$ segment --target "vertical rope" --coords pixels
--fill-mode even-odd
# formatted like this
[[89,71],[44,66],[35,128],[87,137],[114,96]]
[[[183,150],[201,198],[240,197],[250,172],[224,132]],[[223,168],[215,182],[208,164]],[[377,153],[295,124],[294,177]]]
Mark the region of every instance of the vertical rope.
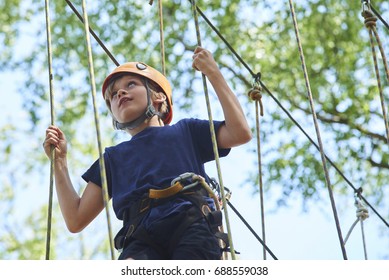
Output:
[[[265,244],[266,244],[265,222],[264,205],[264,195],[262,173],[261,149],[261,142],[260,135],[261,129],[259,119],[259,102],[261,102],[257,100],[255,101],[256,121],[256,127],[257,149],[258,165],[259,183],[260,200],[261,210],[261,216],[262,234],[262,238]],[[265,260],[267,259],[265,246],[264,248],[263,246],[263,259]]]
[[160,44],[161,48],[160,49],[161,55],[161,59],[162,73],[166,76],[165,56],[164,35],[163,14],[163,6],[162,1],[164,0],[159,0],[158,3],[159,22],[160,24]]
[[384,65],[386,76],[389,82],[389,69],[384,51],[378,34],[376,28],[376,23],[377,19],[371,11],[369,5],[365,11],[365,5],[363,10],[362,15],[365,19],[365,25],[369,31],[369,35],[372,53],[377,82],[378,87],[380,96],[381,107],[384,120],[386,132],[386,140],[389,145],[389,126],[386,109],[385,100],[381,83],[381,80],[378,67],[377,56],[376,56],[374,40],[373,35],[374,35],[382,57]]
[[358,222],[360,222],[361,226],[361,230],[363,247],[365,260],[369,259],[368,258],[367,255],[366,242],[364,228],[364,220],[365,220],[369,217],[369,213],[368,210],[363,203],[361,198],[362,188],[359,188],[359,189],[355,191],[355,201],[354,205],[357,207],[356,214],[357,218],[353,224],[348,232],[344,241],[345,245],[355,227]]
[[[227,202],[225,194],[225,190],[221,172],[218,149],[216,140],[216,136],[211,109],[207,85],[206,76],[202,73],[202,78],[204,91],[210,126],[211,135],[213,147],[213,151],[215,156],[215,161],[217,169],[219,183],[221,188],[221,196],[223,204],[223,207],[228,237],[230,246],[231,254],[232,259],[235,260],[236,258],[235,252],[232,239],[231,230],[228,213],[227,206]],[[198,46],[201,46],[201,38],[200,33],[197,13],[196,6],[196,1],[192,0],[192,10],[194,18],[196,31],[197,41]]]
[[[51,125],[55,125],[55,118],[54,97],[53,83],[52,64],[52,60],[51,37],[51,26],[49,6],[50,6],[49,0],[45,0],[46,29],[47,41],[48,66],[49,78],[50,103]],[[54,179],[54,148],[55,147],[51,146],[50,161],[50,176],[49,191],[48,214],[47,222],[46,243],[46,257],[45,255],[46,261],[50,259],[51,232],[52,218],[53,193]]]
[[[262,234],[262,238],[265,245],[266,243],[265,225],[264,202],[264,198],[263,194],[264,194],[263,186],[262,173],[261,150],[261,142],[260,135],[261,129],[260,127],[259,116],[263,116],[262,95],[261,93],[262,89],[259,84],[260,78],[260,73],[258,73],[255,78],[255,82],[252,89],[249,91],[248,95],[250,99],[255,101],[256,128],[257,149],[258,167],[258,179],[260,199],[261,218]],[[263,246],[263,259],[265,260],[267,259],[265,246]]]
[[331,203],[333,214],[335,221],[339,240],[343,256],[346,261],[347,256],[344,244],[341,230],[334,199],[330,180],[327,168],[327,164],[319,128],[313,100],[308,74],[306,67],[303,51],[300,39],[299,31],[296,17],[293,5],[293,1],[289,0],[289,4],[292,16],[298,48],[306,85],[309,100],[312,112],[313,120],[320,150],[321,157],[323,168],[325,175],[325,179]]
[[93,62],[91,46],[89,32],[89,25],[87,12],[86,7],[86,0],[82,0],[82,5],[85,31],[86,44],[88,55],[88,59],[90,80],[92,88],[92,95],[94,112],[94,116],[97,138],[99,152],[99,156],[100,172],[102,184],[102,189],[104,204],[106,212],[107,223],[108,227],[108,231],[110,247],[111,259],[114,260],[114,250],[112,233],[111,226],[110,217],[108,204],[109,200],[107,183],[105,167],[103,150],[101,142],[100,130],[99,123],[99,118],[97,110],[96,97],[96,88],[94,74]]
[[364,227],[364,223],[361,219],[361,227],[362,237],[363,247],[365,260],[368,260],[367,252],[366,243],[365,234]]

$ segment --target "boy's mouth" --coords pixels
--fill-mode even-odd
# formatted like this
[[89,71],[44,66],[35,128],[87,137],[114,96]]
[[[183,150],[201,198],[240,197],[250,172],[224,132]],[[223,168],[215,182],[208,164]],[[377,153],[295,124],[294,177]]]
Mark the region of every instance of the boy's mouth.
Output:
[[126,102],[133,100],[127,97],[122,97],[119,102],[119,107]]

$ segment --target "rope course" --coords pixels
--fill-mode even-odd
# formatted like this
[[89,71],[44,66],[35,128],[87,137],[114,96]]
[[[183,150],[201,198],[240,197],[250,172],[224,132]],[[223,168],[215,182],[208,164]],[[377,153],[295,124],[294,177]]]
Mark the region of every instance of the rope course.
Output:
[[[242,64],[254,78],[255,83],[249,93],[249,97],[255,101],[256,115],[257,141],[259,183],[261,204],[262,230],[262,240],[227,199],[225,193],[219,160],[215,132],[212,120],[212,115],[205,76],[202,74],[204,90],[211,130],[211,134],[220,186],[224,212],[231,251],[231,258],[236,260],[235,251],[233,246],[228,214],[227,205],[234,211],[256,237],[263,246],[263,255],[266,260],[266,250],[274,259],[278,259],[265,244],[265,232],[263,202],[263,191],[260,146],[260,134],[259,115],[263,116],[263,106],[261,100],[263,90],[268,94],[308,139],[320,152],[327,186],[344,259],[347,259],[345,245],[355,225],[360,221],[362,231],[365,254],[365,259],[367,259],[366,247],[363,226],[363,222],[369,215],[365,205],[369,206],[388,228],[389,224],[362,195],[361,189],[357,189],[351,182],[325,153],[321,139],[306,67],[302,47],[300,41],[298,28],[292,0],[289,1],[301,61],[317,137],[318,145],[270,91],[261,80],[261,73],[255,73],[230,45],[217,28],[213,25],[196,4],[196,0],[189,0],[192,6],[192,10],[196,28],[197,44],[201,47],[201,40],[197,13],[199,13],[205,21],[222,40],[233,54]],[[108,208],[108,196],[104,162],[100,137],[99,124],[95,98],[96,92],[94,76],[92,53],[88,33],[90,33],[114,63],[118,66],[118,62],[89,25],[85,0],[82,1],[83,17],[69,0],[64,0],[84,24],[88,51],[89,72],[91,81],[95,123],[100,156],[101,176],[103,184],[103,192],[107,218],[112,260],[114,256],[109,213]],[[355,192],[355,204],[357,208],[357,219],[352,226],[344,242],[341,232],[327,168],[327,161]],[[46,12],[47,41],[49,68],[51,123],[54,124],[54,94],[52,88],[52,69],[50,23],[49,10],[49,0],[45,0]],[[49,210],[48,229],[46,249],[46,259],[49,259],[51,221],[53,173],[54,165],[53,161],[54,149],[52,149],[52,155],[50,171],[50,187]],[[389,144],[389,131],[385,108],[384,100],[380,86],[379,76],[376,64],[376,60],[372,38],[372,33],[376,34],[375,29],[369,31],[372,47],[378,83],[380,90],[382,108],[385,120],[387,139]],[[159,10],[161,49],[161,57],[163,73],[165,74],[165,57],[164,53],[162,0],[159,0]],[[377,14],[376,10],[370,5],[370,1],[361,1],[369,4],[364,11],[367,16],[372,17],[372,13]],[[377,34],[376,36],[385,65],[386,73],[389,81],[389,72],[381,45]],[[368,28],[375,27],[375,20],[370,19]],[[380,20],[386,23],[379,15]],[[153,1],[148,2],[152,5]]]

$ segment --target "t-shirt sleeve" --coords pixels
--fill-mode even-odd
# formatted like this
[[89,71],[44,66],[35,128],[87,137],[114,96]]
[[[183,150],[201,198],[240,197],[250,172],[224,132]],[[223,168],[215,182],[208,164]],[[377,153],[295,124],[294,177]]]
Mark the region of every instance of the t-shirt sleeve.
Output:
[[[192,124],[192,133],[194,134],[202,160],[204,163],[215,159],[213,149],[213,145],[211,135],[209,122],[205,120],[197,120],[195,119]],[[228,149],[218,149],[219,157],[223,157],[228,155],[231,149],[227,148]],[[224,125],[224,121],[213,121],[216,134],[219,128]]]
[[[81,177],[88,183],[88,182],[92,182],[97,185],[97,186],[102,187],[102,183],[100,171],[100,163],[98,158],[91,166]],[[111,188],[109,187],[110,185],[109,178],[108,173],[109,175],[109,165],[108,167],[106,163],[105,166],[107,176],[108,190],[109,195],[111,198]],[[106,154],[103,155],[106,157]],[[105,159],[105,163],[107,162]]]

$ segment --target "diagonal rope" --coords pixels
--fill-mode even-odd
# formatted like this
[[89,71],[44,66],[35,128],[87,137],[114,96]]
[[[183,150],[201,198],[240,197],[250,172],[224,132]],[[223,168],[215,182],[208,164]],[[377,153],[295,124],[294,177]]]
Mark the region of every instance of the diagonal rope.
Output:
[[[217,146],[215,129],[214,127],[212,114],[207,85],[206,75],[202,74],[202,78],[204,91],[210,126],[211,135],[213,147],[213,151],[215,156],[215,161],[217,169],[219,183],[221,188],[221,196],[223,204],[223,207],[227,231],[231,254],[232,259],[235,261],[236,257],[232,238],[231,229],[227,207],[227,202],[225,194],[225,190],[221,172],[218,149]],[[192,0],[192,10],[194,18],[196,31],[197,41],[198,46],[201,46],[201,39],[199,27],[198,18],[196,7],[196,1]]]
[[308,98],[310,103],[312,114],[314,124],[318,143],[319,144],[320,152],[323,168],[325,175],[325,179],[331,203],[331,205],[334,217],[343,257],[346,261],[347,257],[341,230],[334,199],[330,180],[327,168],[327,164],[319,128],[313,100],[308,74],[306,66],[298,28],[297,20],[294,9],[292,0],[289,0],[289,4],[293,21],[297,43],[304,75],[307,90]]
[[246,226],[249,230],[263,246],[266,251],[271,255],[274,260],[278,260],[278,259],[266,244],[258,235],[250,225],[244,218],[240,213],[229,200],[227,202],[230,207]]
[[91,46],[89,34],[89,28],[88,17],[86,9],[86,0],[82,1],[83,16],[84,20],[85,34],[88,56],[89,72],[92,89],[92,95],[94,112],[94,116],[97,138],[99,153],[100,174],[102,183],[102,190],[107,222],[109,239],[110,247],[111,259],[114,260],[114,249],[110,218],[108,203],[109,202],[107,182],[103,151],[102,150],[101,138],[100,134],[99,119],[97,108],[96,99],[96,87],[95,83],[93,62]]
[[[50,5],[49,0],[45,0],[45,7],[46,25],[47,45],[48,63],[49,79],[50,101],[51,126],[55,124],[55,116],[54,99],[53,80],[52,59],[51,36],[51,31],[50,10],[49,12]],[[51,232],[52,224],[52,213],[53,199],[54,177],[54,148],[51,144],[50,157],[50,176],[49,191],[48,214],[47,222],[46,243],[46,257],[45,255],[46,261],[50,259]]]
[[369,5],[374,14],[376,15],[388,30],[389,30],[389,25],[382,17],[379,13],[371,4],[371,2]]
[[[257,149],[258,167],[258,177],[259,191],[260,199],[261,215],[262,237],[264,244],[266,244],[265,219],[264,208],[264,195],[262,173],[261,150],[261,143],[260,132],[261,132],[260,128],[259,116],[263,116],[262,95],[261,93],[262,89],[259,85],[260,75],[258,75],[254,82],[253,88],[249,91],[248,95],[251,100],[255,101],[256,128]],[[265,260],[267,259],[266,254],[266,249],[267,248],[263,247],[263,259]],[[260,111],[259,109],[260,106]]]
[[365,25],[369,31],[369,35],[372,53],[377,82],[377,84],[379,91],[381,107],[386,131],[386,140],[389,145],[389,123],[388,123],[386,107],[380,75],[378,67],[377,57],[375,49],[374,38],[375,37],[378,46],[382,57],[385,70],[386,76],[389,82],[389,73],[387,61],[382,45],[381,41],[376,29],[376,24],[377,18],[374,16],[369,7],[366,10],[364,5],[364,9],[362,15],[365,20]]
[[[119,66],[119,63],[112,54],[101,40],[97,35],[92,28],[89,27],[89,31],[90,33],[102,48],[108,56],[109,56],[116,66]],[[84,20],[82,16],[75,7],[70,0],[65,0],[70,8],[71,8],[73,12],[79,19],[83,24],[84,22]]]

